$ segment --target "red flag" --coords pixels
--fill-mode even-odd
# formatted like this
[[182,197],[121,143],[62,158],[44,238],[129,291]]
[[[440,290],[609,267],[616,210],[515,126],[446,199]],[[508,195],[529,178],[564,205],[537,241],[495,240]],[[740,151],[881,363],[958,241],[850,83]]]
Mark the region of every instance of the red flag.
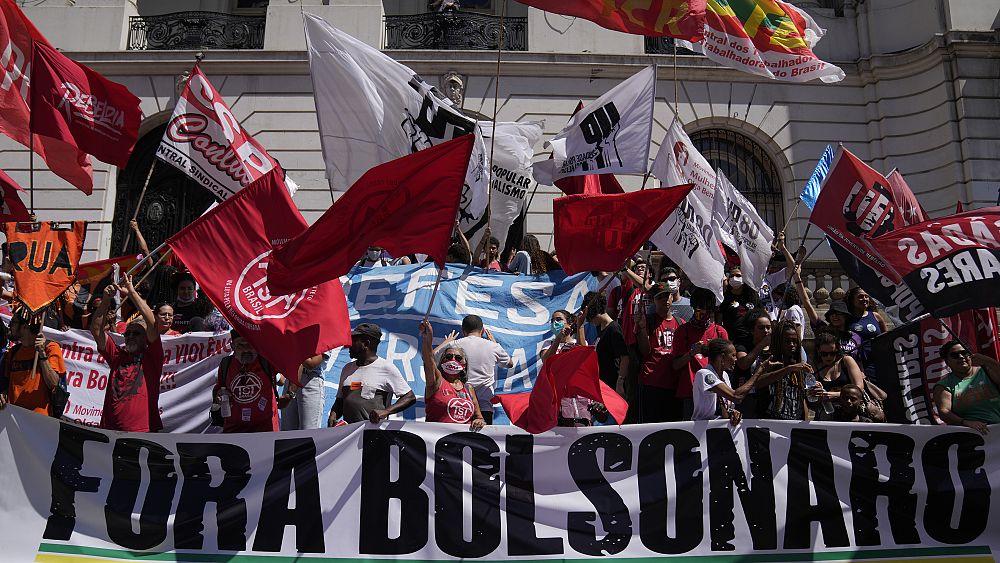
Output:
[[691,41],[700,41],[704,35],[706,0],[659,0],[655,2],[636,3],[625,0],[518,0],[523,4],[554,13],[584,18],[608,29],[628,33],[649,36],[668,36]]
[[189,269],[221,314],[272,364],[296,384],[298,366],[307,358],[336,347],[350,344],[350,326],[345,295],[338,279],[282,296],[275,296],[268,292],[269,261],[273,245],[306,231],[307,224],[295,207],[282,180],[285,172],[277,167],[202,216],[168,240],[168,244]]
[[[555,181],[554,185],[560,189],[565,195],[590,194],[613,194],[626,193],[613,174],[593,174],[589,175],[570,176]],[[584,109],[583,101],[579,101],[572,115],[574,115]]]
[[875,249],[903,280],[923,306],[936,317],[947,317],[966,310],[1000,305],[1000,207],[991,207],[933,220],[894,230],[870,241]]
[[825,232],[836,243],[855,256],[863,263],[898,285],[900,277],[871,246],[868,239],[873,238],[903,227],[904,223],[896,206],[893,201],[889,183],[883,176],[841,146],[837,152],[829,173],[824,180],[809,221]]
[[892,200],[900,212],[902,220],[906,225],[910,225],[926,221],[929,219],[916,197],[903,178],[900,172],[896,168],[886,177],[892,194]]
[[443,267],[455,223],[475,136],[468,134],[377,166],[367,172],[311,226],[303,233],[275,249],[269,272],[269,287],[274,295],[285,295],[347,274],[369,246],[380,246],[396,257],[418,252],[427,254]]
[[[29,105],[32,45],[50,45],[12,0],[0,0],[0,49],[4,54],[2,58],[4,70],[4,87],[0,88],[0,132],[27,147],[31,146],[30,117]],[[85,193],[91,195],[93,186],[92,169],[89,157],[75,147],[57,139],[35,134],[34,150],[46,163],[51,171]]]
[[996,360],[1000,361],[1000,332],[998,332],[997,309],[993,307],[982,309],[975,309],[974,316],[976,327],[976,340],[979,352]]
[[556,252],[563,270],[569,275],[585,271],[617,271],[661,225],[693,188],[692,183],[671,188],[655,189],[612,195],[577,195],[558,198],[553,201],[554,241]]
[[956,204],[956,209],[955,213],[958,214],[963,213],[964,211],[963,205],[961,201],[959,199]]
[[111,81],[89,68],[70,59],[51,47],[40,43],[34,47],[31,93],[31,128],[35,133],[64,141],[108,163],[122,167],[126,167],[137,138],[142,114],[139,107],[140,100],[124,86]]
[[561,398],[579,396],[603,403],[617,423],[622,424],[628,411],[628,403],[599,378],[599,367],[595,348],[590,346],[580,346],[554,355],[546,360],[531,392],[527,393],[495,395],[493,402],[501,404],[513,424],[531,433],[536,434],[550,430],[557,425]]
[[0,208],[0,222],[19,222],[30,221],[30,216],[29,212],[19,197],[18,192],[24,190],[5,172],[0,169],[0,184],[3,190],[3,199],[2,208]]
[[114,265],[118,265],[121,271],[127,271],[136,265],[141,258],[141,255],[126,255],[97,261],[80,264],[77,270],[77,280],[83,285],[90,285],[103,279],[112,272]]

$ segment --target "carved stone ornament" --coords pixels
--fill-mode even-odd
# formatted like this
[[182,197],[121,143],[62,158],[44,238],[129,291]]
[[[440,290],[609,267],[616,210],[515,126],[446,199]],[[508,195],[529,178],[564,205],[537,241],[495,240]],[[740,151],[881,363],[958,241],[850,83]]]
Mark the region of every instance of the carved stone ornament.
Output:
[[459,107],[463,105],[466,80],[462,75],[454,71],[450,71],[441,77],[441,87],[443,94]]

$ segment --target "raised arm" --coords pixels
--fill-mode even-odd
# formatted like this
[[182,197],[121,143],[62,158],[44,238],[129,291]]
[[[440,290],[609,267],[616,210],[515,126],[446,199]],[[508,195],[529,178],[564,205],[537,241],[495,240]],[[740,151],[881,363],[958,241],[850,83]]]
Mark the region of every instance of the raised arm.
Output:
[[114,300],[113,297],[118,291],[118,287],[114,284],[109,284],[105,289],[103,293],[103,298],[91,318],[90,326],[90,330],[95,340],[96,346],[99,352],[104,355],[107,338],[106,323],[104,320],[110,307]]
[[124,287],[128,294],[129,298],[139,312],[146,326],[147,341],[150,343],[157,341],[160,337],[155,325],[155,316],[143,298],[137,292],[132,284],[132,280],[130,275],[125,275],[123,278]]
[[137,244],[142,255],[145,257],[149,256],[150,252],[149,248],[139,228],[137,221],[133,219],[130,222],[130,227],[135,235]]
[[819,319],[818,313],[811,301],[806,294],[804,285],[801,278],[801,265],[794,265],[792,271],[791,282],[795,289],[799,297],[800,303],[808,318],[811,325],[815,325]]
[[431,395],[440,385],[441,376],[437,368],[435,361],[435,351],[432,347],[433,334],[433,330],[429,321],[425,320],[419,324],[419,333],[422,339],[421,350],[426,381],[425,390],[425,395]]
[[[491,229],[487,226],[481,239],[473,255],[473,263],[482,265],[482,261],[488,247],[491,236]],[[487,264],[482,267],[488,266],[488,262]]]
[[470,266],[474,257],[470,244],[468,240],[462,231],[459,227],[458,222],[456,222],[455,232],[456,231],[460,241],[467,251],[469,255],[470,259]]

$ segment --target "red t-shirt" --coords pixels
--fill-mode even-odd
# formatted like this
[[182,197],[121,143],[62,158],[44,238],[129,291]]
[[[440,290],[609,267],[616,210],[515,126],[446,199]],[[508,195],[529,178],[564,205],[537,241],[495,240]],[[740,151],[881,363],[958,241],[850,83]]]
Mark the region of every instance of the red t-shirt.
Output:
[[[234,357],[230,362],[223,380],[229,394],[231,415],[224,420],[223,433],[270,432],[279,430],[278,414],[273,377],[265,372],[260,363],[259,359],[250,364],[242,365]],[[220,391],[218,380],[214,389],[215,395]]]
[[653,327],[651,331],[647,328],[650,345],[651,355],[644,363],[640,375],[640,384],[672,390],[677,388],[677,378],[672,366],[673,357],[672,353],[676,331],[683,324],[683,320],[673,316],[670,320],[663,319],[655,314],[647,317],[647,327]]
[[163,429],[158,406],[160,382],[163,365],[163,350],[159,335],[155,341],[148,343],[142,354],[130,355],[124,350],[124,346],[117,346],[108,335],[103,356],[109,365],[110,373],[106,391],[100,427],[113,430],[139,432],[155,432]]
[[[715,323],[711,323],[705,328],[700,328],[689,322],[677,329],[674,336],[672,357],[682,356],[688,352],[693,344],[699,342],[706,343],[710,340],[717,338],[729,339],[728,334],[723,327]],[[688,362],[686,378],[683,369],[676,375],[677,383],[676,398],[692,398],[694,377],[697,371],[708,366],[708,357],[696,353]]]
[[425,397],[426,405],[425,418],[427,422],[461,423],[466,424],[470,422],[475,414],[475,407],[470,395],[470,387],[466,386],[463,390],[457,390],[447,381],[443,381],[432,395]]
[[643,291],[639,288],[635,286],[631,280],[627,279],[623,284],[621,292],[622,298],[618,321],[623,333],[626,345],[636,345],[636,328],[634,322],[634,314],[645,314],[642,302]]

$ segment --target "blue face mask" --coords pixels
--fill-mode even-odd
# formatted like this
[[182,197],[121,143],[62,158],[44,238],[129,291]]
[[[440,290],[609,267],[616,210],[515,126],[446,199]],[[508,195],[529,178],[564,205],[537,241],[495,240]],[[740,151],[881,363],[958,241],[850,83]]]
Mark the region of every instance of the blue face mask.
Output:
[[564,329],[566,325],[564,321],[552,321],[551,326],[551,332],[556,335]]

